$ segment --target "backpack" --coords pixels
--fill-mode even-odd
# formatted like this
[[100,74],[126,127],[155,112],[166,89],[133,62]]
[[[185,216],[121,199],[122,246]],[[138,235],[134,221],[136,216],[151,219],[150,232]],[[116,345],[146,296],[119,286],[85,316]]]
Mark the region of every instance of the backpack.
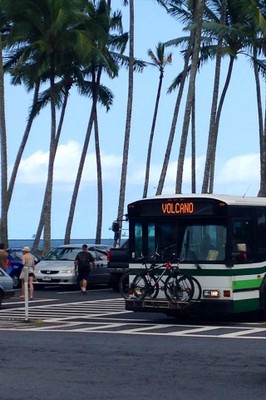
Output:
[[81,268],[90,268],[90,264],[93,260],[91,254],[86,252],[80,252],[78,255],[78,266]]

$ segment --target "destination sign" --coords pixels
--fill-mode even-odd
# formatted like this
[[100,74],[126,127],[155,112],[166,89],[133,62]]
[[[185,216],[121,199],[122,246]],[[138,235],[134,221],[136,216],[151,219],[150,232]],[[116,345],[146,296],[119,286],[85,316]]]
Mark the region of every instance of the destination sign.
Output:
[[162,203],[162,213],[165,214],[193,214],[194,212],[194,203],[192,202],[169,202],[165,203]]
[[213,200],[193,199],[170,199],[156,200],[145,200],[129,204],[128,209],[128,213],[129,217],[156,217],[163,216],[167,217],[198,216],[225,215],[227,207],[226,208],[223,202],[223,207],[221,207],[221,202]]

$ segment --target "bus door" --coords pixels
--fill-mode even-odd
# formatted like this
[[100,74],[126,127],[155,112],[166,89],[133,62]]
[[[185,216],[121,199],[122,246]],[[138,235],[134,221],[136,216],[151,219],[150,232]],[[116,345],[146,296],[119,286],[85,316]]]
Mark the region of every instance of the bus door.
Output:
[[253,221],[249,219],[244,219],[233,219],[232,224],[232,255],[232,260],[233,264],[240,264],[252,262],[254,261],[254,228]]

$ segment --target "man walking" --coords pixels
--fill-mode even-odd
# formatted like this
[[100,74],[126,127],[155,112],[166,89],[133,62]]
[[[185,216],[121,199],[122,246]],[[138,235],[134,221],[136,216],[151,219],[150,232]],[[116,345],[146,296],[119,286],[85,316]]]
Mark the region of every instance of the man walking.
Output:
[[91,263],[95,268],[95,264],[94,259],[90,252],[88,251],[88,247],[85,243],[82,247],[82,251],[80,251],[77,255],[75,259],[75,266],[77,267],[78,271],[78,277],[81,291],[85,294],[87,289],[88,282],[91,268]]
[[0,243],[0,268],[3,268],[1,269],[6,270],[7,266],[6,265],[8,255],[6,251],[5,252],[5,247],[4,243]]

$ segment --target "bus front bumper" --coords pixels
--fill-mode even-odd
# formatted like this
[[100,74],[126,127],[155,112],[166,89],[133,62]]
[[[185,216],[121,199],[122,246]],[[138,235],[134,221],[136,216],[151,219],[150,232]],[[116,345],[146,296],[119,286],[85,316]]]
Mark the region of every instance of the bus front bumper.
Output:
[[227,300],[223,301],[215,300],[203,300],[197,301],[183,302],[171,303],[166,300],[162,299],[150,300],[142,300],[130,299],[125,301],[125,309],[129,311],[140,312],[157,312],[164,313],[168,315],[176,315],[182,313],[190,313],[192,312],[196,314],[204,313],[204,312],[213,314],[231,314],[235,313],[233,301]]

